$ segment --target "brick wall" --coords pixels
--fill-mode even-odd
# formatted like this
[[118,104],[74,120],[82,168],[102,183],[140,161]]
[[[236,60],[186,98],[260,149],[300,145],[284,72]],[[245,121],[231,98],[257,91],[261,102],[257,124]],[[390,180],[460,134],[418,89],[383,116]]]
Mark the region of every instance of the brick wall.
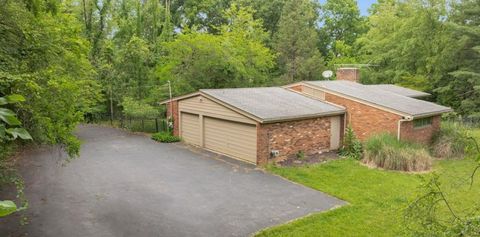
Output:
[[[179,136],[179,120],[178,105],[178,101],[173,101],[166,104],[167,108],[167,118],[169,118],[171,113],[171,109],[173,108],[173,135],[178,136]],[[172,103],[172,106],[169,104]]]
[[428,126],[417,128],[414,127],[414,125],[413,121],[403,122],[401,126],[401,138],[425,144],[429,144],[431,141],[432,137],[436,131],[440,130],[441,121],[441,117],[442,116],[438,115],[432,118],[432,124]]
[[296,91],[301,92],[303,91],[303,85],[295,85],[297,86],[292,86],[288,88],[294,90]]
[[338,68],[336,72],[336,76],[337,80],[344,80],[356,82],[359,82],[360,78],[360,69],[356,68]]
[[328,93],[326,93],[326,101],[339,105],[344,106],[347,110],[346,118],[347,122],[352,128],[357,136],[361,140],[365,140],[372,135],[384,132],[388,132],[396,136],[397,134],[397,125],[398,121],[402,116],[382,110],[345,98]]
[[313,154],[322,151],[328,151],[330,147],[330,117],[324,117],[320,118],[310,119],[269,124],[258,124],[257,129],[257,164],[266,164],[270,157],[270,150],[279,150],[280,152],[278,159],[281,159],[291,155],[295,155],[301,150],[305,152],[305,154]]

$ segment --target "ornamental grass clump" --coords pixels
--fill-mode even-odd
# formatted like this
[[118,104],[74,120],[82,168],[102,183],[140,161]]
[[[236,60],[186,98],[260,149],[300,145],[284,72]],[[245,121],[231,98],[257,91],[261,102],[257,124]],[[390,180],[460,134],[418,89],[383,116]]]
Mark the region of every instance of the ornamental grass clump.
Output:
[[397,138],[389,134],[380,134],[372,137],[365,142],[364,157],[363,162],[371,166],[372,166],[389,170],[408,171],[426,171],[430,169],[432,165],[432,159],[427,150],[420,145],[404,141],[398,141]]

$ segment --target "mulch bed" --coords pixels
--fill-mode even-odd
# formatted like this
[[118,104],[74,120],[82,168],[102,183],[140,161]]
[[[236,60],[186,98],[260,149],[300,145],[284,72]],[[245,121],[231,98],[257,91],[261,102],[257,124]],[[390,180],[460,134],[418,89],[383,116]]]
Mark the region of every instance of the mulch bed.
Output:
[[318,153],[311,155],[304,155],[306,156],[302,159],[298,159],[296,155],[291,155],[284,160],[277,162],[277,165],[284,166],[300,166],[308,164],[324,163],[330,160],[333,160],[340,159],[340,156],[336,153],[338,152],[325,152],[323,153]]

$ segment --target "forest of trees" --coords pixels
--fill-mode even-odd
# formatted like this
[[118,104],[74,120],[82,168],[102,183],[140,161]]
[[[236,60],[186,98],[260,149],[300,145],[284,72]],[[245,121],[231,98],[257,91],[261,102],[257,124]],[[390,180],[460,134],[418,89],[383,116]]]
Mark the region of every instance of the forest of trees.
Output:
[[[367,64],[371,66],[362,69],[362,83],[392,83],[433,93],[432,100],[454,108],[463,117],[480,118],[480,0],[380,0],[370,8],[368,17],[362,16],[355,0],[328,0],[322,4],[314,0],[0,0],[0,97],[15,94],[24,96],[26,101],[6,105],[18,118],[37,143],[63,145],[70,155],[78,154],[79,142],[72,132],[86,116],[108,116],[111,112],[117,116],[127,113],[147,116],[160,114],[158,102],[168,97],[168,80],[171,84],[174,96],[192,92],[201,88],[245,87],[280,85],[302,80],[322,80],[321,71],[328,69],[333,70],[339,64]],[[1,131],[8,128],[8,122],[0,127],[0,156],[11,140]]]

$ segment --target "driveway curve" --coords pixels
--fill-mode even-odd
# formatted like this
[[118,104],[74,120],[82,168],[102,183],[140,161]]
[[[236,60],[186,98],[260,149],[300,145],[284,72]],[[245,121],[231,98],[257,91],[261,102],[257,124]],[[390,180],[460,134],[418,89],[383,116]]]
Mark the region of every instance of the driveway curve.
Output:
[[20,170],[26,181],[26,193],[30,203],[27,213],[29,224],[22,226],[18,224],[18,215],[0,220],[0,236],[176,236],[248,236],[263,228],[280,224],[316,212],[325,211],[344,204],[344,202],[328,195],[264,172],[252,166],[181,144],[163,144],[154,142],[145,136],[132,134],[121,130],[93,125],[79,126],[77,133],[83,142],[80,157],[64,165],[65,154],[57,148],[41,148],[25,153]]

